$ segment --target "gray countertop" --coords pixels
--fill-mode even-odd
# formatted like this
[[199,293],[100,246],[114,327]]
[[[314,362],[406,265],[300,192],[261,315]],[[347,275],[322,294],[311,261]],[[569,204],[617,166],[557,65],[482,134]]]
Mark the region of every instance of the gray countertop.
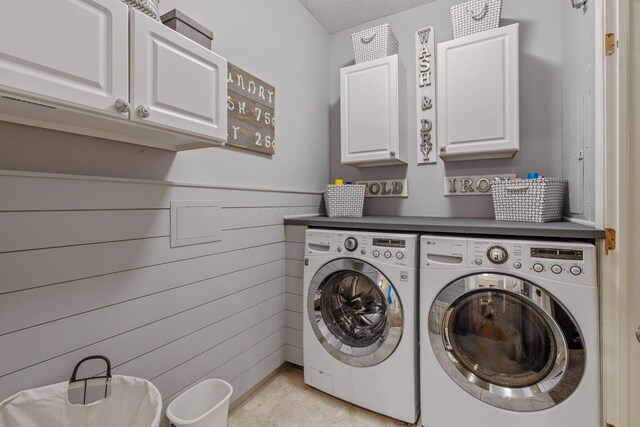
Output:
[[570,222],[532,223],[496,221],[491,219],[464,218],[419,217],[383,216],[368,216],[361,218],[332,218],[321,216],[303,217],[285,218],[284,225],[297,225],[341,229],[390,231],[397,232],[438,233],[475,235],[500,235],[516,237],[538,237],[562,239],[573,239],[592,240],[604,238],[605,231]]

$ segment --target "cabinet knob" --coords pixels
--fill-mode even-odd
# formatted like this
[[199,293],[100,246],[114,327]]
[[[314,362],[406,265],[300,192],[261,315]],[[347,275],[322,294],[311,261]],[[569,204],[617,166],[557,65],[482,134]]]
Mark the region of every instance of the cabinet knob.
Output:
[[446,146],[440,146],[440,148],[439,148],[441,152],[447,151],[446,150]]
[[116,100],[115,105],[116,110],[120,113],[128,113],[130,110],[130,103],[120,98]]
[[396,153],[395,151],[391,151],[390,154],[391,157],[395,157]]
[[141,118],[148,118],[150,115],[150,109],[145,105],[139,105],[136,109],[136,110],[138,114]]

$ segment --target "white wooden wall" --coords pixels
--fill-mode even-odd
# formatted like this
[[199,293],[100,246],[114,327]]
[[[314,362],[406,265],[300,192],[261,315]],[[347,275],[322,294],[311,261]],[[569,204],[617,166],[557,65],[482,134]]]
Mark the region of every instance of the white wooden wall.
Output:
[[[236,399],[287,360],[301,364],[301,285],[304,230],[294,229],[286,237],[283,216],[317,213],[322,200],[319,194],[226,188],[156,182],[0,171],[0,401],[19,390],[67,380],[76,362],[87,355],[104,354],[111,359],[115,374],[132,375],[152,380],[161,393],[166,405],[192,384],[213,376],[232,382]],[[171,249],[169,245],[169,204],[171,200],[223,200],[223,241]]]
[[303,296],[304,243],[306,230],[306,226],[285,226],[285,231],[286,245],[285,249],[286,257],[286,292],[285,296],[286,316],[286,357],[289,362],[302,366],[303,364],[303,357],[302,346],[303,338],[302,336]]

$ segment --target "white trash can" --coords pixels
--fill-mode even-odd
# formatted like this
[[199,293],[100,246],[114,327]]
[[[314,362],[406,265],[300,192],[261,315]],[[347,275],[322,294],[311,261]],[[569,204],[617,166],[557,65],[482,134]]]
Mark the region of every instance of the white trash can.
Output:
[[226,427],[227,421],[230,398],[233,392],[233,387],[227,382],[217,379],[210,379],[202,382],[183,393],[168,406],[166,413],[167,417],[175,427]]

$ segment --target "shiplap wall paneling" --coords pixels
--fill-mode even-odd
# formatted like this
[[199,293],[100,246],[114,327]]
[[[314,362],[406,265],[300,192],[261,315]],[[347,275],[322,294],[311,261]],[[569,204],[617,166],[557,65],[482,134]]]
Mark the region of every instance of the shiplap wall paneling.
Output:
[[[55,175],[0,172],[0,323],[0,400],[20,390],[67,380],[75,363],[87,355],[104,354],[111,358],[115,373],[142,377],[153,381],[162,393],[165,405],[191,386],[204,379],[215,377],[230,381],[235,387],[234,399],[242,395],[288,359],[289,348],[300,345],[298,301],[302,286],[288,279],[299,279],[300,268],[287,258],[300,262],[298,241],[286,242],[283,215],[318,214],[321,200],[320,194],[224,188],[143,181]],[[169,205],[171,200],[222,200],[222,241],[170,249],[169,244]]]
[[303,294],[304,247],[306,227],[302,226],[285,226],[285,238],[286,274],[285,278],[286,294],[286,299],[285,303],[286,311],[286,333],[285,337],[286,347],[286,358],[288,362],[303,366],[302,338]]
[[320,194],[225,187],[214,187],[196,184],[167,183],[159,181],[132,180],[113,178],[84,177],[80,179],[73,175],[38,174],[22,172],[0,171],[0,211],[82,210],[143,209],[168,209],[171,200],[223,200],[223,208],[302,207],[312,207],[319,211],[322,200]]

